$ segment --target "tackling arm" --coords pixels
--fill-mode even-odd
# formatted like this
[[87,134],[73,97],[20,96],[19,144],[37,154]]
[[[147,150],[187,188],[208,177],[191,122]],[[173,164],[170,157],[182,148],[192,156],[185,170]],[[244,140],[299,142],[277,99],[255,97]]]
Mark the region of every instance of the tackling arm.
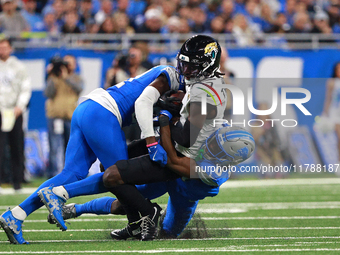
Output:
[[[170,128],[169,125],[167,125],[160,128],[161,139],[163,148],[164,148],[167,153],[168,159],[167,164],[166,166],[176,173],[182,176],[187,178],[191,178],[196,177],[192,175],[195,173],[191,173],[190,168],[194,169],[195,167],[195,161],[187,157],[178,157],[175,149],[172,143],[171,138]],[[160,118],[168,118],[167,116],[161,115]]]
[[136,118],[140,127],[142,132],[146,138],[147,144],[151,144],[157,142],[154,135],[153,122],[153,104],[157,102],[158,98],[163,94],[170,89],[167,79],[165,75],[161,75],[153,81],[143,92],[135,102],[135,110]]

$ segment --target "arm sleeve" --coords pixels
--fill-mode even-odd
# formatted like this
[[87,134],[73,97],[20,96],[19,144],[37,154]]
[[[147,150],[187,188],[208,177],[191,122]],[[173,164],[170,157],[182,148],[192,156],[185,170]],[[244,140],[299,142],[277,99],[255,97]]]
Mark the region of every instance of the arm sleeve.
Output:
[[17,107],[18,107],[24,111],[25,111],[28,104],[30,100],[32,92],[31,85],[31,78],[28,74],[25,68],[24,67],[21,71],[20,76],[21,89],[20,93],[18,97],[17,103]]
[[153,121],[153,104],[156,103],[160,95],[159,91],[154,87],[150,86],[147,86],[137,100],[136,99],[135,106],[135,113],[137,121],[141,129],[142,133],[142,134],[145,138],[154,136]]
[[78,75],[74,74],[72,75],[68,78],[65,80],[68,85],[79,95],[83,89],[83,80]]

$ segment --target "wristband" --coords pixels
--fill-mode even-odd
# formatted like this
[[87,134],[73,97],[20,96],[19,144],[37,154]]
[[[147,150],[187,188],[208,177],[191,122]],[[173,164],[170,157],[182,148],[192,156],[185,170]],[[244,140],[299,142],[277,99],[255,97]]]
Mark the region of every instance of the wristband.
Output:
[[152,146],[154,146],[158,144],[158,142],[157,142],[150,144],[146,145],[147,149],[148,148]]

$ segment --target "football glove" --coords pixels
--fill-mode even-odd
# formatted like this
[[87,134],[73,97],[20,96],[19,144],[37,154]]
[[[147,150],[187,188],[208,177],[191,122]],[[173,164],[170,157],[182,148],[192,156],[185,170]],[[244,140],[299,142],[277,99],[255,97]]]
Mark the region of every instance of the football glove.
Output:
[[160,164],[163,168],[167,163],[167,154],[163,147],[157,142],[149,145],[147,145],[147,146],[149,154],[151,160],[156,162]]

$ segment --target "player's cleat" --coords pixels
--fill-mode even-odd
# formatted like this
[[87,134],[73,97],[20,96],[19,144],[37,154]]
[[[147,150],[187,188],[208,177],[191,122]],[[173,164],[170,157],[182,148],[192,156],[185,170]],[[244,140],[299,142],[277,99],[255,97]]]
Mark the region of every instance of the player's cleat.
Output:
[[[62,209],[62,216],[64,220],[64,221],[68,219],[75,218],[77,217],[76,212],[75,203],[71,203],[71,204],[64,205]],[[57,222],[53,219],[52,214],[49,214],[47,218],[47,221],[51,224],[56,224]]]
[[23,237],[22,228],[22,223],[24,222],[15,218],[10,210],[8,210],[0,216],[0,225],[4,230],[11,244],[28,244]]
[[113,239],[120,240],[125,240],[132,237],[137,239],[141,239],[141,230],[140,226],[141,224],[141,220],[138,220],[138,221],[131,223],[130,223],[124,228],[119,230],[115,230],[110,233],[110,234]]
[[141,241],[149,241],[154,239],[157,237],[158,225],[160,214],[162,209],[158,204],[154,203],[153,202],[154,208],[154,212],[151,214],[147,216],[142,217],[140,221],[141,221]]
[[66,231],[67,229],[62,214],[63,206],[66,201],[66,200],[60,197],[53,193],[52,188],[54,187],[47,187],[38,191],[38,195],[49,211],[51,215],[51,218],[55,221],[57,225],[62,231]]

